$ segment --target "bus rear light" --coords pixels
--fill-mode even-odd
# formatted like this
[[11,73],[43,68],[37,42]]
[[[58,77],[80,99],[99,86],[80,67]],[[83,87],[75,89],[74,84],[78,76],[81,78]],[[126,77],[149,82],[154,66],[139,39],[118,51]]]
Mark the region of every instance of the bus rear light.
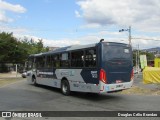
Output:
[[107,82],[106,73],[102,68],[100,71],[100,81],[101,81],[106,84]]
[[134,72],[132,68],[131,74],[131,78],[129,79],[133,80],[134,76]]

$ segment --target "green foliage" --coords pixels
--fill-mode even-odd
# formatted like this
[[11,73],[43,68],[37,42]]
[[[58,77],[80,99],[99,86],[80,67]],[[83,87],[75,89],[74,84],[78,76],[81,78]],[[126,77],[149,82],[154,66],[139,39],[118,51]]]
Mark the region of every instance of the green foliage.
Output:
[[17,47],[19,43],[16,39],[16,37],[15,39],[12,35],[12,33],[8,33],[2,32],[0,35],[0,50],[1,52],[0,57],[0,61],[3,62],[9,62],[14,59],[16,53],[17,55],[18,53],[20,51],[15,48]]
[[24,63],[30,54],[34,54],[42,52],[44,52],[48,51],[48,48],[46,48],[43,46],[43,42],[42,39],[37,42],[35,42],[35,41],[31,39],[32,40],[27,40],[29,39],[25,38],[22,40],[18,40],[17,38],[13,37],[13,34],[11,33],[7,33],[3,32],[1,33],[0,34],[0,63]]
[[[140,50],[139,53],[139,55],[146,55],[147,59],[147,61],[154,61],[154,59],[155,57],[153,53],[145,52]],[[137,52],[139,51],[135,50],[133,52],[133,63],[135,67],[136,63],[136,55],[138,55]],[[139,56],[139,58],[140,58],[140,57]],[[140,61],[140,60],[139,59],[139,61]]]
[[153,53],[146,53],[147,58],[148,62],[149,60],[152,61],[153,61],[155,57]]

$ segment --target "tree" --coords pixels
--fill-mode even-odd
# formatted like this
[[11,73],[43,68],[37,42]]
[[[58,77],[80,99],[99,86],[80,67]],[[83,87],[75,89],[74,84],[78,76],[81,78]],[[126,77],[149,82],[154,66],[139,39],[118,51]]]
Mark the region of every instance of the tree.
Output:
[[44,47],[43,42],[42,38],[41,40],[40,38],[38,42],[35,42],[32,38],[31,40],[25,39],[23,40],[22,41],[22,45],[26,50],[27,48],[27,53],[28,55],[33,54],[42,53],[40,52],[45,52],[49,51],[49,48],[48,47]]
[[45,52],[49,50],[48,48],[44,47],[43,42],[43,40],[41,39],[37,42],[36,43],[33,39],[29,40],[26,38],[25,38],[22,40],[18,40],[17,38],[13,37],[13,33],[9,33],[3,32],[1,33],[0,34],[0,49],[1,53],[0,56],[0,60],[1,64],[3,62],[7,63],[5,62],[12,63],[24,63],[27,59],[30,54],[36,54],[41,52]]
[[[140,50],[139,53],[139,55],[146,55],[147,59],[147,61],[154,61],[154,59],[155,57],[153,53],[145,52]],[[134,50],[133,53],[133,63],[135,67],[136,63],[137,50]],[[140,57],[138,58],[140,59]],[[139,60],[139,61],[140,61],[141,60]]]
[[0,57],[0,61],[3,62],[13,62],[12,60],[14,59],[16,55],[18,50],[16,48],[19,43],[18,44],[17,39],[12,36],[12,33],[7,33],[3,32],[1,33],[0,34],[0,50],[1,52]]

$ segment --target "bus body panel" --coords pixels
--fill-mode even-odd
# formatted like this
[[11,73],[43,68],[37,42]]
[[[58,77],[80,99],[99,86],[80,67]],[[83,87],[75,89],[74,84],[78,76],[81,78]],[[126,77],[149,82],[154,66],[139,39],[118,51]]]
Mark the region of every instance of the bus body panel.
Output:
[[52,78],[51,76],[55,73],[51,74],[53,72],[48,72],[40,70],[37,70],[37,72],[29,72],[31,73],[30,76],[27,77],[28,82],[31,84],[33,84],[33,82],[31,80],[31,76],[34,75],[36,76],[36,83],[38,84],[45,85],[58,88],[61,88],[61,80],[64,78],[68,80],[69,82],[71,91],[89,92],[98,93],[99,93],[99,88],[98,84],[94,84],[91,82],[94,80],[90,79],[88,80],[92,80],[91,81],[86,83],[82,77],[81,75],[82,69],[56,69],[55,72],[56,77]]

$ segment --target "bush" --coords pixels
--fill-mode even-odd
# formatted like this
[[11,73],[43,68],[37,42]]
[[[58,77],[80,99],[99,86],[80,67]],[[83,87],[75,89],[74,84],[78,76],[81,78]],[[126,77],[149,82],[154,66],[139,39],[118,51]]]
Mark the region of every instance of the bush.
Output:
[[4,73],[9,72],[9,70],[7,66],[3,63],[1,64],[0,65],[0,73]]

